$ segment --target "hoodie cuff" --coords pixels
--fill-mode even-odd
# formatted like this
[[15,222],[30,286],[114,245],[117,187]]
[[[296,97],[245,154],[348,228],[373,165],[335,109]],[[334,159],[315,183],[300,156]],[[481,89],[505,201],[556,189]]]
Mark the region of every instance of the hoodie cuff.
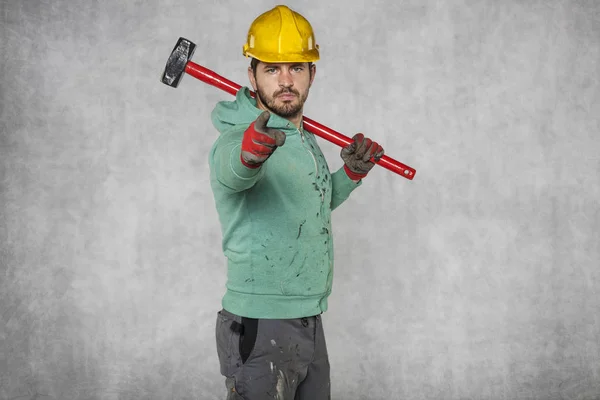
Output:
[[250,167],[245,165],[241,157],[241,143],[240,145],[233,147],[230,154],[230,167],[233,173],[240,179],[251,179],[256,178],[260,174],[263,169],[262,164],[257,167]]

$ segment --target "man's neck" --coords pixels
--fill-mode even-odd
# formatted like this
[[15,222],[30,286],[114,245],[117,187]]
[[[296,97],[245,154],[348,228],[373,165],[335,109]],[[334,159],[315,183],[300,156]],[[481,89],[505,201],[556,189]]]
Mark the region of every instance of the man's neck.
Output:
[[[302,125],[303,115],[301,111],[300,113],[297,117],[284,118],[295,125],[297,129],[302,130]],[[260,101],[257,101],[256,107],[262,110],[269,111],[270,113],[274,113],[272,111],[267,109]]]
[[302,115],[299,115],[301,116],[291,119],[287,119],[295,125],[298,130],[302,130]]

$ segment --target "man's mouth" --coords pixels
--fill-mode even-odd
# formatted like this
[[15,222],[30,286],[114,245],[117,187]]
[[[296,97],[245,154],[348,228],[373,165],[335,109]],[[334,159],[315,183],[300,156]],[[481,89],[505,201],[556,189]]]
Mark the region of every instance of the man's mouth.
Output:
[[292,100],[296,98],[296,95],[292,93],[285,93],[281,94],[277,97],[283,100]]

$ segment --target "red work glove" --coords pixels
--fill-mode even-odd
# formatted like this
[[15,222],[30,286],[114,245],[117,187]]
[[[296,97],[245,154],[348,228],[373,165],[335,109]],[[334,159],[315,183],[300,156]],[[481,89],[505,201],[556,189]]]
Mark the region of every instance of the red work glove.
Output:
[[266,126],[270,116],[269,111],[265,111],[252,123],[244,133],[241,148],[241,160],[244,165],[249,168],[258,168],[268,159],[278,146],[282,146],[284,144],[286,137],[284,133],[278,130]]
[[365,138],[361,132],[353,136],[353,143],[341,149],[341,157],[345,163],[344,168],[347,175],[353,180],[359,180],[367,176],[368,173],[375,165],[374,161],[379,161],[384,154],[384,149],[377,143],[368,138]]

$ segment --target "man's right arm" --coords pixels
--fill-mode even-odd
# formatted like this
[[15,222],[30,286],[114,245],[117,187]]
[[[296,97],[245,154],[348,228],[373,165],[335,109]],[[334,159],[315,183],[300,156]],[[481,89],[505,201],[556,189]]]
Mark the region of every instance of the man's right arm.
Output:
[[243,131],[227,132],[222,134],[213,147],[210,165],[214,168],[216,177],[219,182],[233,192],[237,192],[248,189],[253,186],[264,174],[264,163],[278,147],[284,145],[286,137],[284,133],[278,130],[266,126],[271,114],[265,111]]
[[263,166],[256,168],[250,168],[243,163],[241,157],[241,149],[244,131],[230,131],[220,135],[213,147],[211,152],[209,165],[214,171],[214,175],[219,183],[232,192],[239,192],[253,187],[261,178],[264,174],[264,170]]

